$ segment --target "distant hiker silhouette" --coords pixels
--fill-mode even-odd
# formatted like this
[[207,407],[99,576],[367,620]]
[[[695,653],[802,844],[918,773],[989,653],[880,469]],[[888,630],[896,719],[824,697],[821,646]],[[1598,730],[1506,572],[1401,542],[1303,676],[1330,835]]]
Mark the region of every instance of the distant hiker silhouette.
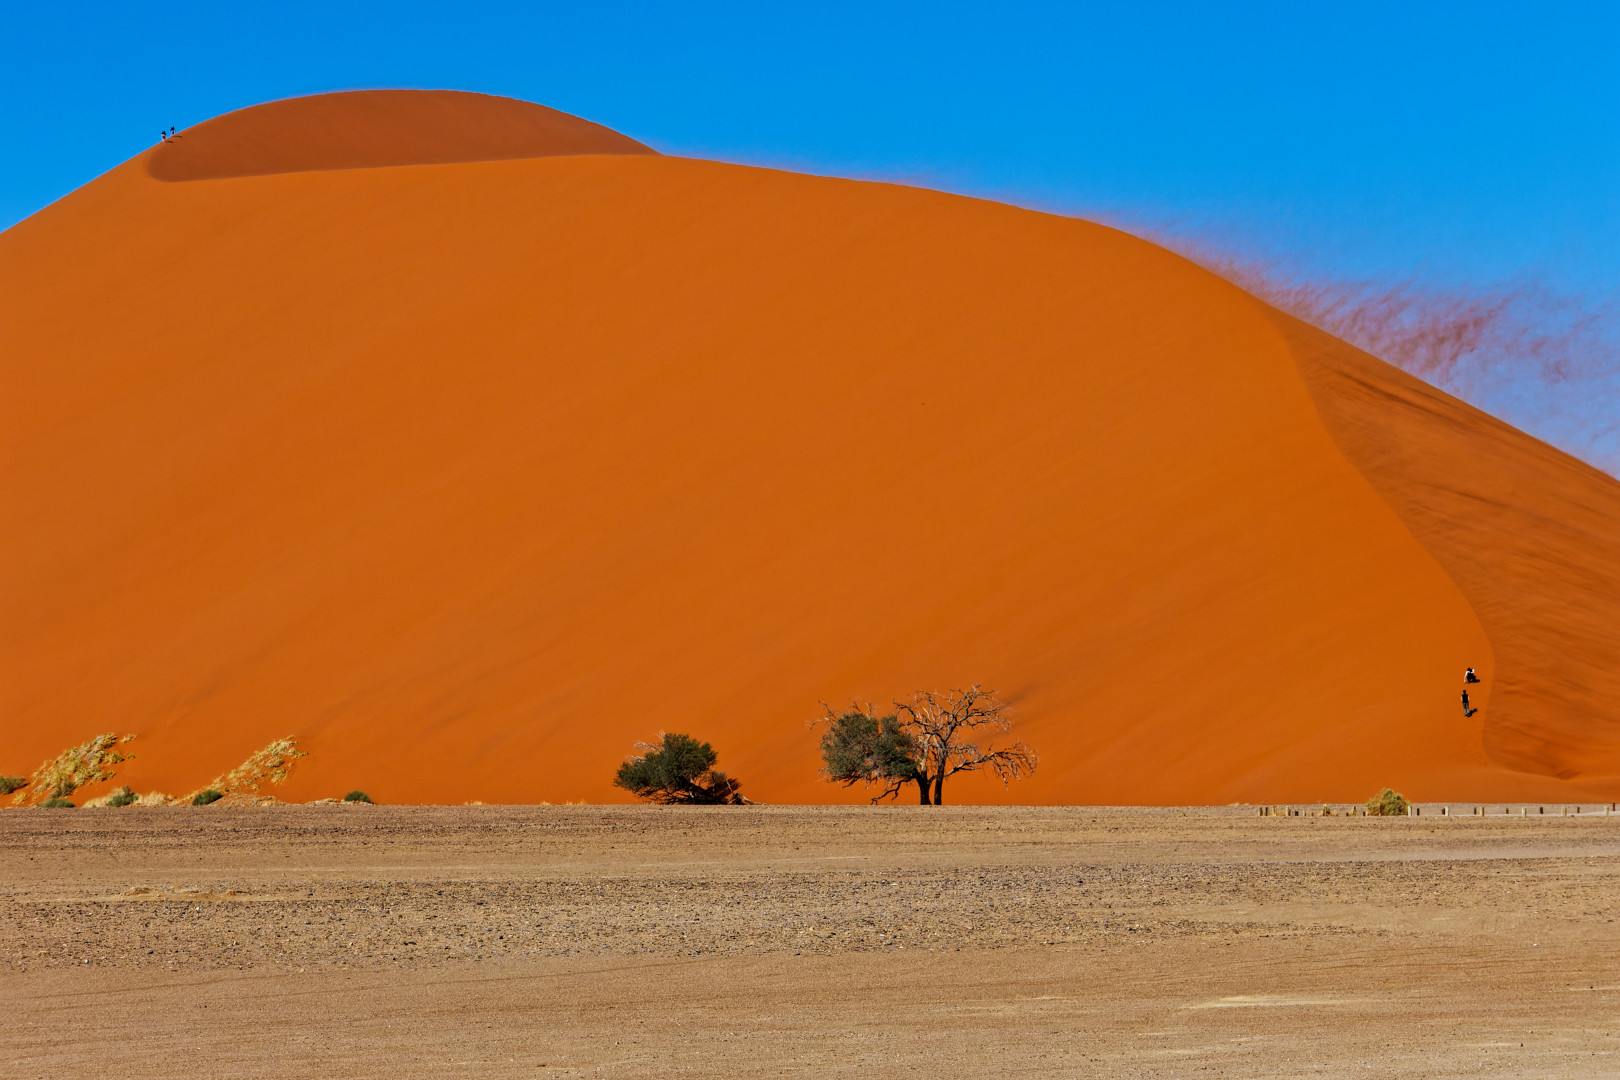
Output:
[[1480,681],[1476,674],[1475,669],[1469,666],[1466,670],[1464,679],[1465,683],[1472,684],[1480,683]]
[[1461,701],[1463,712],[1465,717],[1471,717],[1477,710],[1471,708],[1468,691],[1464,690],[1461,695]]

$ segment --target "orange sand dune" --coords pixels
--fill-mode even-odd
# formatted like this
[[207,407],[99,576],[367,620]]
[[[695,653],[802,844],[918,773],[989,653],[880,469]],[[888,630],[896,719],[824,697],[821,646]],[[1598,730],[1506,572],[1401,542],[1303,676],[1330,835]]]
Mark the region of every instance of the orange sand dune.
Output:
[[[278,735],[296,734],[311,753],[283,794],[304,799],[361,787],[386,802],[617,800],[610,774],[635,741],[672,729],[711,738],[752,797],[775,802],[859,799],[816,780],[816,704],[981,681],[1006,692],[1043,764],[1009,793],[980,777],[947,786],[948,800],[1165,803],[1363,798],[1386,783],[1425,799],[1616,798],[1620,778],[1620,484],[1275,311],[1162,248],[1098,225],[922,190],[670,158],[540,107],[455,94],[456,130],[535,131],[535,138],[423,145],[445,97],[402,93],[305,99],[230,114],[128,162],[0,236],[0,509],[0,771],[17,772],[100,730],[139,733],[119,783],[191,790]],[[1485,677],[1468,720],[1456,696],[1467,664]]]

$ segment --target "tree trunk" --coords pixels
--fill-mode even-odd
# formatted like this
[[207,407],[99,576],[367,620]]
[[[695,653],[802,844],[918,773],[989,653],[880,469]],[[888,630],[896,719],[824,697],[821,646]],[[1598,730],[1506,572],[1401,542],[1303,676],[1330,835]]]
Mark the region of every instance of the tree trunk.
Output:
[[945,772],[943,768],[936,773],[934,779],[933,802],[936,806],[943,805],[942,791]]
[[920,805],[926,806],[930,804],[928,777],[924,774],[919,774],[916,778],[919,787],[920,795]]

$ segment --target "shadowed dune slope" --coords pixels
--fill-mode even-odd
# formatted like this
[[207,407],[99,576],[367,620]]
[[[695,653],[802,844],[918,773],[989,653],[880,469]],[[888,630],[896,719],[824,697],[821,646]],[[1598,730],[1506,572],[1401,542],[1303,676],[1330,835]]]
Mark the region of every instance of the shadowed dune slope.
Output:
[[[1614,652],[1620,612],[1607,553],[1620,526],[1614,482],[1277,315],[1234,287],[1150,244],[1101,226],[920,190],[631,153],[294,172],[168,184],[148,173],[159,147],[0,235],[0,520],[0,771],[17,772],[100,730],[140,734],[118,781],[175,792],[196,788],[278,735],[296,734],[311,753],[283,793],[301,799],[362,787],[386,802],[614,800],[611,772],[636,740],[674,729],[711,739],[752,797],[776,802],[860,799],[816,780],[816,704],[981,681],[1008,694],[1042,767],[1009,793],[983,779],[953,780],[950,800],[1169,803],[1363,798],[1385,783],[1426,799],[1614,797]],[[1428,490],[1460,460],[1473,466],[1459,500],[1503,504],[1466,520]],[[1471,663],[1486,676],[1474,718],[1459,714],[1460,673]]]
[[146,157],[149,174],[163,181],[186,181],[292,172],[529,158],[586,154],[651,154],[653,150],[611,129],[541,105],[513,99],[453,91],[377,90],[336,93],[271,102],[215,117],[155,147]]
[[1570,779],[1586,774],[1620,774],[1620,485],[1611,477],[1300,321],[1273,311],[1296,355],[1327,426],[1356,467],[1368,477],[1467,595],[1496,648],[1497,666],[1482,741],[1493,759],[1510,768]]

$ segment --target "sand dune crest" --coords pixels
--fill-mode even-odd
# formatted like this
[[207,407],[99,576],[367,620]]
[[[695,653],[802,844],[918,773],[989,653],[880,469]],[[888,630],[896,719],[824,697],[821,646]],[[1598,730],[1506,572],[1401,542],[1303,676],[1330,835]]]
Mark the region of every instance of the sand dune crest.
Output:
[[375,90],[328,94],[276,101],[225,114],[195,126],[151,151],[146,161],[150,176],[163,181],[186,181],[309,171],[514,159],[583,154],[652,154],[652,149],[601,125],[540,105],[519,100],[453,91]]

